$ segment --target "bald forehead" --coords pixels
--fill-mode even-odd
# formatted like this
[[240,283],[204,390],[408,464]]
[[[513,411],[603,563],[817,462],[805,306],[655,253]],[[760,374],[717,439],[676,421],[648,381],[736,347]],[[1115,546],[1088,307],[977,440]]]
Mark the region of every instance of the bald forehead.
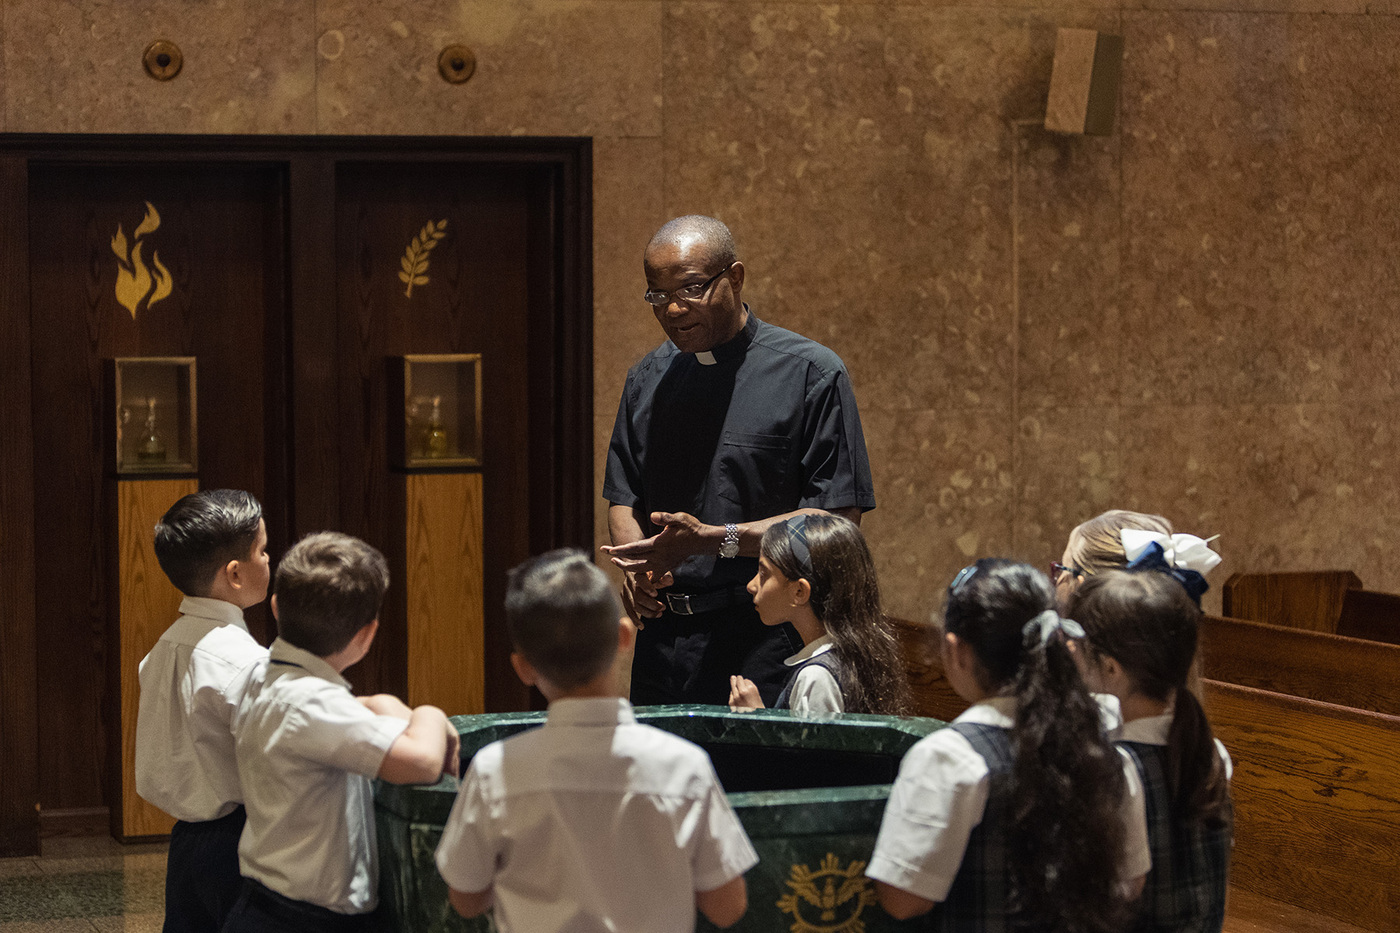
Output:
[[672,220],[659,229],[648,244],[644,253],[644,264],[654,265],[654,259],[666,255],[677,256],[706,265],[728,265],[737,259],[732,235],[726,226],[716,219],[699,215],[689,215]]

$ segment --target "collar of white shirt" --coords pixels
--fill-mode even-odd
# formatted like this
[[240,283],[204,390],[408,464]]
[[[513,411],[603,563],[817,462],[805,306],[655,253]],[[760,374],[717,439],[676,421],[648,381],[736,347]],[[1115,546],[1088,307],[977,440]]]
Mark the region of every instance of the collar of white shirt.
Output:
[[805,648],[784,660],[784,664],[788,666],[795,666],[829,650],[834,646],[830,634],[824,634],[803,647]]
[[278,637],[272,643],[269,660],[274,664],[289,665],[301,668],[313,675],[351,689],[350,683],[325,660]]
[[636,719],[630,701],[619,697],[604,697],[600,698],[561,698],[550,703],[546,719],[546,726],[606,726],[635,723]]
[[224,600],[208,597],[184,596],[180,606],[181,615],[214,622],[219,625],[235,625],[247,632],[247,629],[242,610],[235,605]]
[[993,696],[980,701],[971,706],[953,721],[959,723],[972,723],[995,726],[1002,728],[1011,728],[1014,724],[1016,699],[1009,696]]
[[1169,745],[1169,735],[1174,716],[1170,711],[1161,715],[1144,717],[1123,723],[1115,737],[1118,741],[1126,741],[1149,745],[1164,746]]

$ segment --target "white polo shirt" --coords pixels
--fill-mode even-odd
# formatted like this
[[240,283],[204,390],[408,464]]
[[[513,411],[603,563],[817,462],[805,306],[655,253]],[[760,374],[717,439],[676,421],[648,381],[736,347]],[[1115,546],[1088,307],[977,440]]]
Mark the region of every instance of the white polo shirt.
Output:
[[[1111,735],[1117,741],[1124,741],[1156,746],[1167,746],[1169,742],[1170,730],[1174,717],[1174,712],[1169,709],[1166,714],[1155,716],[1145,717],[1122,723]],[[1219,739],[1215,739],[1216,751],[1222,762],[1226,780],[1232,780],[1233,763],[1228,751]]]
[[244,799],[235,759],[231,723],[253,668],[269,654],[247,631],[241,608],[220,599],[186,596],[180,606],[181,616],[161,637],[139,666],[140,691],[135,746],[135,779],[138,795],[172,816],[183,821],[207,821],[227,815]]
[[370,779],[376,775],[389,748],[407,726],[406,720],[373,714],[352,695],[349,683],[324,660],[279,638],[272,645],[270,657],[254,670],[234,724],[238,767],[245,792],[247,820],[239,845],[240,872],[284,896],[347,914],[366,913],[377,905],[377,854]]
[[435,857],[441,874],[451,888],[472,893],[494,886],[496,924],[501,933],[554,933],[558,931],[632,931],[650,933],[694,930],[695,892],[717,889],[757,864],[757,855],[728,803],[706,752],[688,741],[636,721],[630,704],[622,698],[560,699],[551,704],[545,726],[481,748],[472,759]]
[[[795,714],[801,716],[823,715],[844,712],[844,700],[839,684],[830,670],[820,664],[811,664],[799,670],[793,679],[788,698],[788,708]],[[802,650],[783,661],[786,666],[795,666],[833,649],[833,642],[829,634],[825,634],[805,645]]]
[[[920,740],[903,759],[885,811],[867,876],[935,902],[945,900],[960,867],[972,829],[982,821],[988,796],[988,766],[965,737],[950,729],[941,729]],[[1118,877],[1127,882],[1146,874],[1150,867],[1143,788],[1132,760],[1120,752],[1127,790],[1119,812],[1125,828],[1125,839]],[[995,697],[976,703],[954,720],[1010,728],[1014,723],[1015,698]]]

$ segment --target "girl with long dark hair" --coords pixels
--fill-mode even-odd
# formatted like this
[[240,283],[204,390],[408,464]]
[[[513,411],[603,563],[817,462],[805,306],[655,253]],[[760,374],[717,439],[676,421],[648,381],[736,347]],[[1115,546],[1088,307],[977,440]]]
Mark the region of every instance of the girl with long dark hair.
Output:
[[[794,669],[774,708],[786,708],[803,715],[843,712],[900,715],[908,712],[909,692],[895,638],[882,610],[874,563],[862,533],[854,523],[835,514],[802,514],[768,527],[761,540],[759,571],[747,586],[763,623],[772,627],[789,621],[804,640],[804,648],[785,662]],[[763,707],[754,683],[738,675],[731,677],[730,707],[738,709]]]
[[1218,933],[1223,927],[1232,817],[1229,783],[1231,763],[1225,748],[1215,739],[1205,712],[1187,685],[1197,645],[1201,611],[1181,583],[1166,573],[1109,571],[1087,578],[1070,599],[1071,612],[1087,634],[1087,675],[1099,688],[1118,697],[1124,721],[1115,737],[1137,765],[1145,791],[1148,833],[1153,863],[1132,929],[1141,933]]
[[1098,708],[1082,681],[1069,645],[1083,630],[1055,612],[1054,590],[1045,576],[1028,565],[986,558],[958,573],[948,592],[941,646],[945,675],[955,690],[973,705],[946,728],[925,737],[905,756],[892,791],[867,875],[876,881],[877,895],[887,911],[900,919],[932,911],[930,929],[965,931],[1043,931],[1047,933],[1108,933],[1122,929],[1128,906],[1149,867],[1141,790],[1131,763],[1113,748],[1102,732]]

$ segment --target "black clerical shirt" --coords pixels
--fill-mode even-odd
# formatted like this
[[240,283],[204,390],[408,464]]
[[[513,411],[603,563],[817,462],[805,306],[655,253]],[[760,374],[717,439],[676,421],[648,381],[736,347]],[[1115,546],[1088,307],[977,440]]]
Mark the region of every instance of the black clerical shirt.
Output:
[[[812,340],[759,320],[752,313],[736,338],[706,354],[681,353],[669,340],[629,370],[609,449],[603,494],[614,505],[640,507],[644,535],[657,533],[646,517],[653,511],[686,512],[711,525],[759,520],[801,508],[875,508],[873,486],[860,420],[844,364],[836,354]],[[756,573],[757,558],[720,559],[716,554],[688,557],[674,572],[674,591],[694,593],[746,582]]]

